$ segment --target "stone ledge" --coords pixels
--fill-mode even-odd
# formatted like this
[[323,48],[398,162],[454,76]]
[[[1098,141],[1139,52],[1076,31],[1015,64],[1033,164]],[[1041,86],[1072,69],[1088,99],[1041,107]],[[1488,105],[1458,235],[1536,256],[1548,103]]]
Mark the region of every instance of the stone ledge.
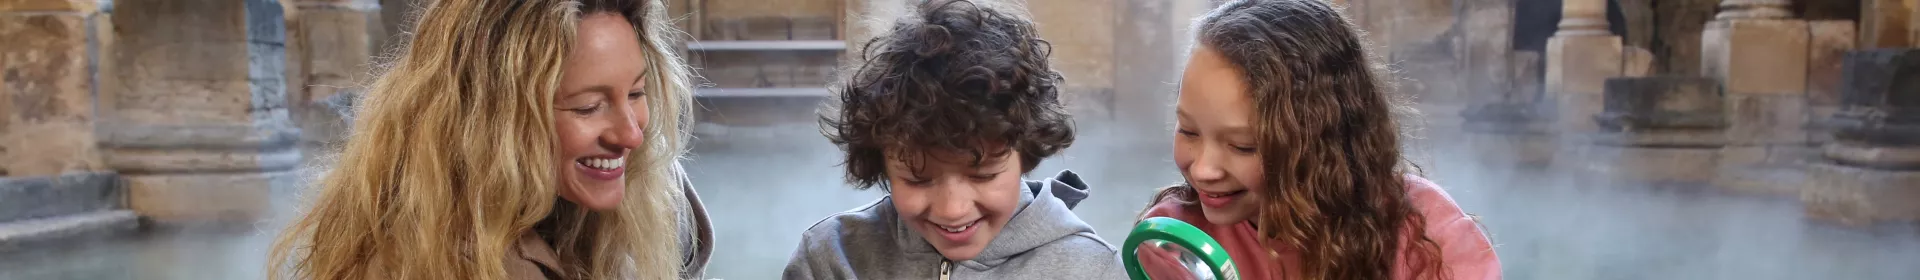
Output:
[[212,150],[167,150],[145,149],[120,149],[105,154],[104,158],[108,165],[124,174],[185,173],[271,171],[287,170],[295,167],[301,162],[301,153],[296,149],[283,149],[276,151],[265,151],[250,149]]
[[95,0],[0,0],[0,12],[69,12],[90,13],[96,11],[99,7]]
[[73,238],[88,235],[131,231],[139,228],[139,218],[133,211],[123,210],[110,210],[67,215],[54,217],[0,223],[0,252],[23,245],[67,238]]
[[116,175],[112,173],[76,173],[57,176],[35,177],[0,177],[0,222],[7,222],[94,211],[122,208],[124,204],[124,192],[118,183]]
[[1578,163],[1564,162],[1568,164],[1580,164],[1585,166],[1572,166],[1572,170],[1587,171],[1600,178],[1617,179],[1636,184],[1667,185],[1705,185],[1711,182],[1716,176],[1717,149],[1685,148],[1659,148],[1596,146],[1586,146],[1574,158],[1586,159]]
[[1756,195],[1772,197],[1797,197],[1803,189],[1809,187],[1810,177],[1804,169],[1789,165],[1740,165],[1732,166],[1722,165],[1718,171],[1718,176],[1713,180],[1712,185],[1720,189],[1731,193]]
[[1920,171],[1895,171],[1867,169],[1828,163],[1816,163],[1811,165],[1812,185],[1801,190],[1800,197],[1808,216],[1815,219],[1835,221],[1845,225],[1861,226],[1885,222],[1911,222],[1920,221],[1920,203],[1915,203],[1920,197]]
[[298,129],[290,126],[275,128],[258,128],[247,125],[120,125],[101,123],[100,136],[102,148],[109,149],[133,148],[164,149],[187,148],[222,149],[249,149],[270,150],[278,148],[290,148],[296,143],[300,136]]
[[122,177],[128,189],[129,207],[144,217],[163,223],[196,222],[252,222],[270,216],[276,200],[297,189],[298,175],[294,170],[279,172],[207,174],[128,175]]
[[1847,165],[1878,169],[1920,170],[1920,147],[1876,147],[1855,145],[1851,143],[1837,142],[1826,145],[1822,150],[1824,157]]
[[1604,133],[1591,136],[1592,143],[1603,146],[1632,147],[1667,148],[1718,148],[1724,146],[1728,142],[1721,130],[1686,130],[1664,129],[1650,129],[1648,130]]

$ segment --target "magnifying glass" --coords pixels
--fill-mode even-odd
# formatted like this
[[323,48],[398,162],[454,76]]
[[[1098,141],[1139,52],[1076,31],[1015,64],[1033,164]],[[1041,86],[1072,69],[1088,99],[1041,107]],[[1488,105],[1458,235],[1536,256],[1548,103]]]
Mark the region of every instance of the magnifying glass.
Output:
[[1152,271],[1154,277],[1177,279],[1195,279],[1238,280],[1240,276],[1227,252],[1218,242],[1196,227],[1176,219],[1164,217],[1152,217],[1139,222],[1128,236],[1122,247],[1122,258],[1131,280],[1146,280],[1153,279],[1147,272]]

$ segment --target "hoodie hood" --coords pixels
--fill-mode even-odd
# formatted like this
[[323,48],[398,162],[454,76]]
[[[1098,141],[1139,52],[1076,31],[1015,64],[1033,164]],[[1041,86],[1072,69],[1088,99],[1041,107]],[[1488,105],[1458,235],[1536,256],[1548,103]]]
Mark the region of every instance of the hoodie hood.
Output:
[[891,197],[885,197],[853,210],[831,216],[810,228],[802,236],[802,241],[782,279],[928,279],[944,275],[941,270],[951,263],[951,279],[1123,279],[1127,276],[1120,264],[1117,250],[1094,233],[1094,229],[1072,212],[1072,208],[1088,197],[1090,187],[1074,172],[1064,171],[1051,178],[1023,182],[1020,202],[1007,223],[980,254],[971,260],[957,261],[944,259],[930,243],[903,223],[892,205]]
[[[1062,171],[1055,176],[1040,180],[1029,180],[1024,182],[1023,201],[1008,222],[981,253],[972,260],[956,261],[956,264],[984,269],[999,265],[1012,257],[1064,238],[1080,234],[1093,235],[1094,229],[1070,210],[1088,197],[1090,187],[1076,174],[1070,171]],[[937,250],[921,236],[903,224],[896,223],[894,238],[911,251],[937,254]]]

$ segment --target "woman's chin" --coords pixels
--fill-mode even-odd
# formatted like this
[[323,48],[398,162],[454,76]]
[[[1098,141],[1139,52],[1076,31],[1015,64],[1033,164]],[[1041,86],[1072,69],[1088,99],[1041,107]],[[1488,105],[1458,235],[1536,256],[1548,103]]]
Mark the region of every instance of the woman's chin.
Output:
[[616,184],[600,184],[592,186],[577,187],[571,196],[563,195],[564,198],[586,209],[597,211],[605,211],[617,209],[624,195],[624,187]]

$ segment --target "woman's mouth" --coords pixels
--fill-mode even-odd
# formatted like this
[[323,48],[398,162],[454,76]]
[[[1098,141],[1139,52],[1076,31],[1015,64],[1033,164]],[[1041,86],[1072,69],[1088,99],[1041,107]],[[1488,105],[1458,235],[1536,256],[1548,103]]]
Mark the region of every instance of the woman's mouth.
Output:
[[958,244],[965,244],[977,231],[979,220],[956,226],[949,226],[947,225],[933,224],[937,227],[941,229],[940,234],[945,240]]
[[1223,208],[1240,198],[1246,193],[1245,189],[1226,192],[1216,192],[1200,191],[1196,189],[1201,203],[1205,208]]
[[625,161],[624,157],[589,157],[576,160],[576,164],[584,175],[592,179],[610,181],[620,179],[624,174],[624,167]]

